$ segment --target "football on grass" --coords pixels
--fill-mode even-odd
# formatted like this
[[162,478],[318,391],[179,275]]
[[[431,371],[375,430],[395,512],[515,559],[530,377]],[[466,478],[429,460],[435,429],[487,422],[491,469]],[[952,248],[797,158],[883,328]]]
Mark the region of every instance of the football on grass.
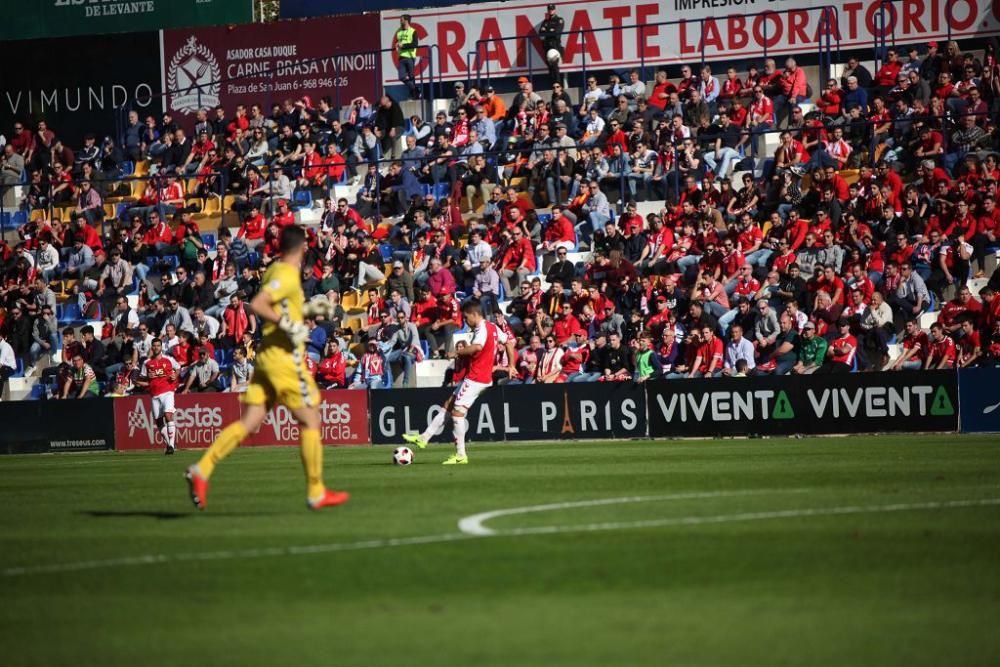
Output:
[[413,459],[413,452],[408,447],[402,446],[396,448],[393,453],[393,463],[396,465],[408,465],[412,463]]

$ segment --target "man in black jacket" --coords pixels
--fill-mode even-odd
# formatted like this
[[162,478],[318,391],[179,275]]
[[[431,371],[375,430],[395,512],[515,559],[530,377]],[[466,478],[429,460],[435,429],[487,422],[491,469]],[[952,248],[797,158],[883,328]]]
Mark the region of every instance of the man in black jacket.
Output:
[[380,139],[383,158],[397,159],[402,153],[401,139],[404,126],[404,118],[400,105],[388,95],[383,95],[380,100],[379,105],[375,113],[374,122],[376,131],[380,133]]
[[573,263],[567,260],[568,250],[563,247],[558,247],[556,251],[556,262],[551,265],[546,272],[546,281],[551,284],[557,281],[564,285],[568,285],[575,277],[575,267]]
[[[562,40],[562,35],[564,28],[564,19],[556,14],[556,6],[548,3],[546,14],[538,29],[538,34],[542,39],[542,43],[550,75],[553,81],[557,81],[559,77],[559,67],[563,53]],[[558,52],[558,57],[549,57],[549,50],[554,50]]]

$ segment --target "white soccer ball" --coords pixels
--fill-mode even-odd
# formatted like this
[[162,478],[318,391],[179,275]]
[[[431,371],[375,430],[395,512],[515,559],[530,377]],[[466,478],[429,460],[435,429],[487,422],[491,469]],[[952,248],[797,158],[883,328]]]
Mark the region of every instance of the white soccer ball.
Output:
[[551,63],[555,63],[561,61],[561,55],[559,50],[554,48],[547,50],[546,54],[546,58],[547,62]]
[[393,453],[393,463],[396,465],[410,465],[413,460],[413,452],[408,447],[402,446],[396,448]]

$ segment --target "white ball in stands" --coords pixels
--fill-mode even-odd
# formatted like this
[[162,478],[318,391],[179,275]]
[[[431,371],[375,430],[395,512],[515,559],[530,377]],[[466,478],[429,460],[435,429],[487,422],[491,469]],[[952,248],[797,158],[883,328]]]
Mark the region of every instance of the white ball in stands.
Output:
[[408,447],[402,446],[396,448],[393,452],[393,464],[403,466],[412,464],[413,458],[413,452]]

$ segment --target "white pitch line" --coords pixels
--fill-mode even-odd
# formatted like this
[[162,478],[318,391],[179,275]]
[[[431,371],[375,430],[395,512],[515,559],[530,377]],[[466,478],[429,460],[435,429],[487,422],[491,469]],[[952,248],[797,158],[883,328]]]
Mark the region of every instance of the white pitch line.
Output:
[[501,537],[579,532],[589,532],[660,527],[681,525],[692,526],[738,522],[760,521],[787,518],[798,518],[814,516],[830,516],[896,512],[994,506],[1000,505],[1000,498],[912,503],[900,503],[885,505],[832,507],[826,508],[811,508],[700,516],[677,517],[626,522],[612,522],[572,525],[530,527],[500,531],[481,536],[493,535]]
[[647,502],[696,499],[705,499],[725,497],[764,495],[787,493],[805,493],[810,489],[760,489],[758,490],[702,492],[696,492],[649,496],[622,497],[592,500],[563,502],[490,511],[465,517],[458,522],[458,528],[463,533],[475,536],[490,536],[503,533],[483,526],[484,522],[503,516],[576,508]]
[[[151,565],[175,562],[212,561],[316,554],[452,542],[489,537],[512,537],[544,534],[620,530],[678,525],[694,526],[708,524],[770,520],[788,518],[964,508],[1000,505],[1000,498],[978,499],[880,505],[797,509],[731,514],[679,517],[653,520],[523,528],[482,534],[455,533],[300,546],[263,548],[175,554],[151,554],[110,559],[7,568],[3,570],[3,577],[16,577],[37,574],[50,574],[129,566]],[[623,499],[607,499],[604,504]],[[594,505],[600,501],[580,501]]]

